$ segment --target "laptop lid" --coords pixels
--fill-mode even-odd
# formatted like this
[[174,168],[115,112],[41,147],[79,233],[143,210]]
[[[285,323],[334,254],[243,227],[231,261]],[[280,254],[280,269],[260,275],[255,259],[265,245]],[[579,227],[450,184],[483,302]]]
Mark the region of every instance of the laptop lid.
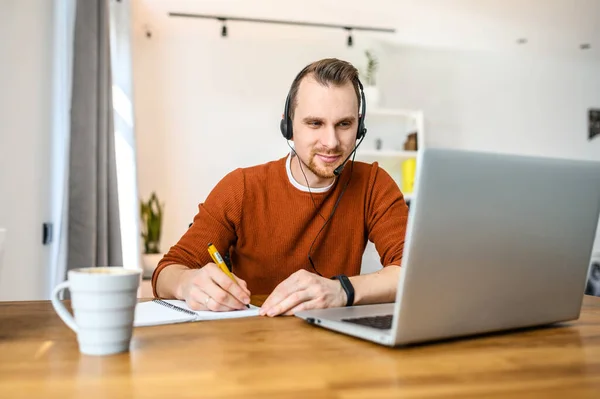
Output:
[[424,149],[418,162],[415,196],[411,209],[396,303],[393,329],[397,344],[421,341],[536,325],[577,318],[580,310],[600,208],[600,162],[554,159],[441,149]]

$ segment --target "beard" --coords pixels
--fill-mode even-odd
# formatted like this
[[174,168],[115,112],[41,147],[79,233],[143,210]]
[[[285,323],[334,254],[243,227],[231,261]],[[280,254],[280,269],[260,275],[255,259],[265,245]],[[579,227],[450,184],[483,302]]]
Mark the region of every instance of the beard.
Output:
[[[336,149],[328,151],[322,150],[317,150],[313,149],[311,152],[309,163],[306,165],[312,173],[320,178],[324,179],[335,178],[334,170],[341,165],[345,158],[344,152],[340,148],[336,148]],[[318,165],[316,161],[316,157],[318,153],[326,155],[340,155],[340,160],[335,163],[323,165]]]

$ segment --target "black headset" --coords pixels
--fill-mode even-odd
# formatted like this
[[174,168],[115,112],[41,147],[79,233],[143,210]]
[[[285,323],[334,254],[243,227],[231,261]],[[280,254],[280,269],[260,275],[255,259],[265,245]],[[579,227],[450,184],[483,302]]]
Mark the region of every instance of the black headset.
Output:
[[[288,93],[285,104],[284,112],[284,116],[281,120],[280,125],[280,130],[283,136],[287,140],[291,140],[293,136],[293,131],[292,122],[289,116],[290,98],[290,91]],[[361,101],[361,113],[359,116],[357,133],[356,140],[361,140],[366,134],[367,130],[365,127],[364,123],[366,112],[366,102],[362,84],[357,77],[357,81],[360,89]],[[302,74],[302,70],[299,75]]]
[[[334,170],[334,174],[339,177],[346,163],[355,152],[366,134],[367,130],[364,124],[366,113],[366,103],[363,85],[357,77],[357,82],[360,90],[361,100],[361,112],[359,116],[356,140],[360,140],[355,146],[353,150],[343,162],[343,163]],[[284,138],[289,141],[293,136],[292,122],[289,116],[290,98],[290,92],[288,92],[285,103],[284,116],[280,123],[280,130]],[[323,276],[316,268],[312,259],[312,250],[317,238],[331,219],[348,185],[350,181],[351,174],[335,203],[331,213],[315,237],[310,247],[308,254],[308,259],[314,271],[320,276]],[[304,73],[304,68],[297,76],[295,81]]]

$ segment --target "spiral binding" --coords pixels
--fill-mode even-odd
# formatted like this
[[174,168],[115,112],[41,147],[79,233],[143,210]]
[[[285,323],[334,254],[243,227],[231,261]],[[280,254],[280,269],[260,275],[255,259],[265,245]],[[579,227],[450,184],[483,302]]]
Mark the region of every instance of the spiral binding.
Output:
[[178,311],[191,315],[196,316],[198,315],[194,312],[177,306],[159,299],[155,299],[152,301],[161,305],[177,311]]

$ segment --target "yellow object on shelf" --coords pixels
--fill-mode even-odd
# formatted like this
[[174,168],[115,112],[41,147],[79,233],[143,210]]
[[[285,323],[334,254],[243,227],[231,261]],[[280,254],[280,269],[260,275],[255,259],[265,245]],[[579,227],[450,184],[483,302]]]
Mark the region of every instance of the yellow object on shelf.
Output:
[[414,185],[416,170],[416,159],[410,159],[402,162],[401,168],[402,170],[402,192],[407,194],[408,193],[412,193],[414,189]]

